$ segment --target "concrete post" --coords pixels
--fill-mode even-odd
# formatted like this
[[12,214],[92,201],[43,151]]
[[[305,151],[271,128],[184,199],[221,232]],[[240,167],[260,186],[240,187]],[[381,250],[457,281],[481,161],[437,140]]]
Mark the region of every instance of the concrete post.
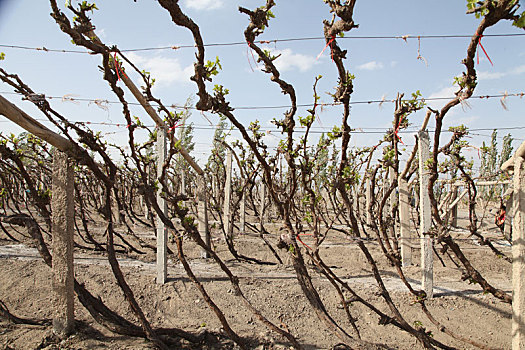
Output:
[[365,194],[366,204],[365,209],[366,207],[366,223],[368,227],[372,227],[372,217],[370,213],[371,202],[372,194],[372,181],[370,177],[367,178],[366,192]]
[[[389,185],[389,177],[390,169],[389,166],[383,174],[383,185],[381,189],[381,195],[384,196],[386,195],[387,189]],[[386,202],[384,208],[383,206],[384,213],[382,214],[388,214],[390,206],[389,199]]]
[[[388,202],[389,208],[389,213],[391,212],[393,208],[396,204],[397,197],[396,194],[396,190],[394,189],[390,194]],[[393,168],[389,168],[389,176],[388,187],[390,187],[395,180],[396,175]]]
[[400,229],[401,258],[402,264],[404,267],[412,265],[412,240],[413,236],[410,231],[410,222],[409,209],[410,209],[409,196],[408,183],[405,178],[399,177],[399,207]]
[[211,191],[211,195],[214,197],[212,198],[217,198],[217,189],[218,187],[216,177],[212,176]]
[[143,203],[143,210],[145,219],[148,220],[149,218],[149,214],[147,204],[145,200]]
[[[167,228],[157,215],[156,223],[157,229],[157,259],[156,264],[157,276],[156,280],[158,284],[164,284],[167,279]],[[167,151],[167,135],[166,128],[162,127],[157,127],[157,177],[160,177],[162,172],[162,167],[166,159]],[[166,200],[161,196],[162,188],[160,183],[157,193],[157,201],[160,208],[165,215],[168,213]]]
[[427,131],[420,131],[418,134],[418,140],[419,144],[418,148],[419,158],[420,198],[420,221],[421,243],[421,258],[422,280],[421,285],[428,298],[432,298],[433,294],[433,260],[432,237],[429,232],[431,228],[431,209],[429,193],[428,194],[429,172],[427,162],[430,157],[429,153],[430,139]]
[[[451,211],[449,222],[452,227],[457,227],[458,215],[458,209],[457,205],[453,207]],[[452,187],[451,189],[453,193],[452,192],[452,196],[451,200],[455,200],[458,196],[458,187],[452,185]]]
[[231,228],[231,212],[230,207],[231,195],[232,159],[232,155],[231,150],[228,149],[226,157],[226,161],[225,168],[226,174],[224,195],[223,212],[223,217],[225,233],[229,238],[233,234],[233,230]]
[[[242,196],[240,204],[240,233],[243,234],[245,233],[246,219],[246,193],[245,195],[246,190],[243,190]],[[243,184],[245,185],[247,181],[248,180],[243,180]]]
[[523,158],[515,157],[514,170],[513,213],[512,249],[513,261],[512,267],[513,275],[513,288],[512,311],[512,350],[519,350],[525,349],[525,166]]
[[260,216],[259,228],[261,235],[263,232],[263,226],[265,218],[264,212],[266,195],[265,190],[266,190],[264,182],[261,181],[260,196],[260,207],[259,212]]
[[180,187],[181,185],[180,191],[181,195],[185,195],[186,193],[186,189],[185,174],[184,170],[181,170],[180,177],[181,175],[181,182]]
[[512,229],[514,210],[513,211],[514,200],[513,196],[514,197],[513,193],[511,193],[508,200],[506,202],[506,216],[504,224],[504,236],[508,239],[510,239],[512,235]]
[[[202,239],[209,248],[211,245],[211,238],[209,229],[208,225],[207,204],[206,188],[204,176],[199,176],[198,181],[197,191],[198,195],[198,230]],[[208,252],[204,248],[201,252],[201,258],[209,258],[210,256]]]
[[[185,171],[184,167],[181,167],[180,174],[181,178],[180,189],[180,194],[185,196],[186,192],[186,184]],[[186,128],[185,124],[187,119],[187,115],[185,112],[183,117],[182,122],[179,128],[179,140],[183,141],[184,137],[184,132]],[[181,155],[179,158],[180,163],[182,164],[183,158]]]
[[52,216],[52,283],[55,299],[55,311],[53,319],[53,328],[55,333],[62,337],[66,336],[72,332],[74,327],[74,275],[73,252],[74,208],[74,181],[73,170],[66,154],[55,149],[53,157],[52,200],[51,204]]
[[115,223],[119,225],[122,224],[122,219],[118,205],[117,201],[115,197],[116,196],[112,196],[111,201],[112,205],[112,209],[114,220]]

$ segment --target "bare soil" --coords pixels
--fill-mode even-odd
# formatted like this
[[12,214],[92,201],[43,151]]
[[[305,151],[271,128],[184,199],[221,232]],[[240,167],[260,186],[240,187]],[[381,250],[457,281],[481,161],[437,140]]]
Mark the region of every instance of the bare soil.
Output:
[[[240,279],[241,288],[249,299],[269,320],[291,332],[306,349],[331,349],[340,341],[323,326],[309,306],[296,280],[285,251],[278,251],[285,264],[269,266],[234,261],[218,233],[213,240],[216,251]],[[193,283],[188,279],[175,255],[169,255],[169,281],[162,286],[155,283],[154,252],[147,248],[139,248],[148,254],[119,254],[120,265],[143,311],[154,327],[175,327],[195,333],[208,331],[217,335],[224,334],[219,321],[207,305]],[[492,348],[510,349],[511,307],[488,294],[484,294],[479,286],[461,280],[462,269],[457,267],[448,256],[443,257],[444,267],[435,255],[434,273],[435,297],[426,303],[436,319],[456,333]],[[36,319],[51,319],[53,315],[53,298],[50,269],[43,262],[29,240],[24,237],[25,229],[17,227],[12,233],[21,243],[10,241],[0,231],[0,298],[15,316]],[[55,341],[51,326],[16,325],[0,319],[0,349],[153,349],[147,340],[116,335],[97,324],[77,301],[76,308],[77,332],[65,340]],[[199,257],[199,250],[190,240],[185,240],[185,249],[194,271],[214,301],[223,311],[233,329],[246,340],[251,348],[264,349],[289,349],[290,345],[260,324],[233,292],[229,281],[216,264]],[[334,232],[321,247],[321,255],[338,276],[342,278],[363,297],[386,313],[391,314],[378,292],[378,288],[365,257],[354,242]],[[137,322],[115,281],[105,255],[79,248],[75,249],[75,276],[94,295],[99,297],[111,308],[127,319]],[[377,262],[385,283],[400,311],[412,325],[421,325],[437,339],[457,348],[470,349],[471,345],[454,340],[432,325],[384,257],[376,242],[370,241],[367,245]],[[350,311],[356,319],[362,339],[396,349],[417,349],[422,347],[414,338],[391,325],[379,325],[379,317],[361,304],[352,303]],[[460,244],[473,264],[493,286],[511,293],[511,264],[495,255],[486,247],[479,246],[463,229],[453,233],[460,238]],[[352,335],[356,336],[346,316],[336,292],[329,282],[311,266],[310,273],[328,311],[338,323]],[[240,253],[267,261],[276,260],[255,233],[236,237],[236,246]],[[233,343],[220,336],[205,344],[195,345],[184,343],[187,348],[211,349],[236,348]],[[504,241],[496,228],[489,225],[483,228],[487,235],[496,239],[495,245],[510,257],[510,246]],[[417,249],[414,253],[415,266],[404,269],[414,288],[419,288],[420,270],[417,263],[419,255]],[[136,230],[146,242],[154,245],[153,232],[141,228]],[[275,246],[278,234],[271,234],[266,236]],[[101,236],[104,228],[101,223],[96,229]],[[306,236],[301,239],[307,244],[312,239]]]

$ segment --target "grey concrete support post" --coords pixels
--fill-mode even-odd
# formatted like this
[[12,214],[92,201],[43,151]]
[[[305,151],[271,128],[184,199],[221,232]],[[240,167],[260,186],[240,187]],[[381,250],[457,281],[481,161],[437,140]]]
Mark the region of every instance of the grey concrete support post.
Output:
[[400,230],[401,257],[402,265],[404,266],[408,266],[412,265],[412,240],[413,236],[410,231],[410,220],[409,211],[410,207],[409,198],[408,182],[404,178],[400,177],[399,180],[399,208]]
[[[452,227],[457,227],[458,223],[458,210],[457,205],[453,207],[451,211],[449,222]],[[456,186],[452,186],[451,191],[453,191],[451,199],[454,200],[458,197],[458,187]]]
[[259,212],[260,216],[259,229],[262,235],[263,232],[263,226],[265,218],[264,210],[265,206],[266,194],[266,188],[264,182],[261,181],[260,196],[260,207]]
[[[389,214],[390,213],[397,202],[396,190],[394,189],[390,194],[388,201],[389,210]],[[391,166],[389,169],[389,176],[388,187],[390,187],[395,180],[396,175],[393,168]]]
[[511,193],[508,200],[506,202],[506,216],[504,224],[504,236],[509,240],[512,235],[512,229],[514,213],[513,207],[514,203],[514,197],[513,193]]
[[[243,234],[245,233],[246,221],[246,190],[247,189],[243,190],[242,196],[240,204],[240,233]],[[248,180],[243,180],[245,185],[246,181]]]
[[514,168],[513,214],[512,250],[513,260],[512,266],[513,276],[512,320],[512,350],[519,350],[525,349],[525,166],[523,158],[516,157]]
[[[382,181],[383,186],[381,188],[381,195],[384,196],[386,195],[387,189],[389,185],[389,176],[390,168],[387,168],[383,174],[383,178]],[[384,213],[380,213],[382,214],[386,213],[387,215],[389,211],[389,200],[387,200],[384,207],[383,206]]]
[[[167,229],[164,223],[160,219],[157,215],[156,221],[157,241],[157,251],[156,264],[157,276],[156,280],[158,284],[164,284],[167,279]],[[166,159],[167,151],[167,133],[165,127],[157,127],[157,177],[160,177],[162,173],[162,168]],[[157,201],[160,208],[166,216],[168,211],[166,200],[162,196],[162,186],[160,183],[157,193]]]
[[368,177],[366,187],[365,200],[366,198],[366,207],[365,205],[366,211],[366,223],[368,227],[371,227],[372,223],[372,217],[370,212],[372,193],[372,181],[370,177]]
[[181,170],[180,177],[181,175],[181,182],[180,187],[181,185],[180,191],[181,195],[185,195],[186,193],[186,183],[185,174],[184,170]]
[[233,233],[232,226],[231,209],[230,211],[231,193],[232,171],[232,155],[231,150],[228,149],[226,157],[226,161],[225,168],[226,174],[224,195],[223,212],[223,218],[225,233],[230,238]]
[[56,149],[54,150],[53,159],[52,198],[51,204],[52,216],[52,283],[55,300],[55,310],[53,318],[53,328],[55,333],[62,337],[66,336],[72,332],[74,328],[74,275],[73,252],[74,208],[74,180],[73,169],[66,154]]
[[419,171],[420,185],[420,216],[421,248],[421,260],[422,278],[421,285],[428,298],[432,298],[433,294],[433,251],[432,247],[433,241],[430,231],[432,222],[431,219],[431,208],[428,185],[429,183],[429,172],[427,163],[430,157],[429,151],[430,143],[430,139],[427,131],[420,131],[418,134]]
[[[200,235],[202,239],[209,248],[211,245],[211,237],[208,224],[207,203],[206,186],[204,176],[199,176],[198,181],[197,191],[198,195],[198,230]],[[210,256],[208,252],[204,248],[201,252],[201,258],[209,258]]]
[[114,217],[115,223],[119,225],[122,224],[122,219],[118,205],[118,203],[114,195],[111,199],[113,216]]

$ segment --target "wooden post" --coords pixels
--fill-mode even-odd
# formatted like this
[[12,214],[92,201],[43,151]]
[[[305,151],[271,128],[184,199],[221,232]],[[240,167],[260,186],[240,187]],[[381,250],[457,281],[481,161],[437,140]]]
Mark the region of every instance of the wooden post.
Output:
[[404,178],[400,176],[399,179],[399,208],[400,230],[401,257],[402,265],[404,266],[408,266],[412,265],[412,240],[413,236],[410,232],[410,220],[409,211],[410,207],[409,198],[408,182]]
[[430,157],[429,153],[430,139],[427,131],[420,131],[418,134],[418,141],[420,190],[420,216],[421,248],[422,289],[424,290],[428,298],[432,298],[433,294],[433,260],[432,237],[430,233],[431,225],[431,208],[428,185],[429,181],[429,174],[427,161]]
[[514,170],[513,211],[512,253],[513,257],[512,272],[513,270],[513,288],[512,311],[512,350],[525,349],[525,166],[523,158],[517,156],[514,163]]
[[[167,279],[167,229],[164,223],[161,221],[158,215],[156,220],[157,232],[157,253],[156,262],[157,276],[156,280],[158,284],[164,284]],[[167,151],[166,142],[167,138],[166,127],[157,127],[157,177],[160,177],[162,173],[162,168],[166,159]],[[162,186],[159,182],[157,193],[157,203],[165,215],[168,213],[166,200],[161,196],[162,190]]]
[[266,196],[265,189],[265,185],[263,181],[261,181],[260,196],[260,208],[259,212],[260,216],[259,229],[261,234],[263,234],[263,227],[265,215],[264,214],[265,202]]
[[231,228],[231,212],[230,208],[231,194],[232,160],[232,155],[231,150],[228,149],[226,157],[226,161],[225,168],[226,174],[224,194],[223,213],[224,228],[227,236],[231,238],[233,231]]
[[[211,239],[210,232],[208,226],[207,203],[206,188],[204,176],[199,176],[198,181],[197,191],[198,197],[198,230],[202,239],[209,248],[211,245]],[[206,250],[202,249],[201,252],[201,258],[209,258],[210,256]]]
[[69,335],[73,331],[74,325],[74,275],[73,252],[74,208],[74,182],[73,169],[69,161],[68,156],[57,149],[55,149],[53,156],[52,203],[51,201],[52,218],[52,283],[55,299],[55,311],[53,319],[53,328],[55,333],[62,337]]

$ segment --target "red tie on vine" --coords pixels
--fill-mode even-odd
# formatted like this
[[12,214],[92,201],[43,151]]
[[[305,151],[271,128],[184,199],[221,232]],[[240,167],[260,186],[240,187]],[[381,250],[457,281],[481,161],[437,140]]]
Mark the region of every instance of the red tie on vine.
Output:
[[174,131],[177,127],[181,125],[182,124],[177,124],[173,125],[173,126],[169,128],[168,133]]
[[296,237],[298,241],[306,247],[310,249],[311,250],[313,249],[305,243],[300,239],[300,236],[303,235],[303,236],[306,235],[311,236],[314,234],[309,234],[303,233],[301,234],[297,234]]
[[400,142],[404,145],[405,145],[398,134],[400,129],[401,124],[403,120],[403,117],[401,117],[397,126],[394,132],[396,137],[398,138],[399,142]]
[[[251,54],[253,60],[256,68],[258,69],[257,61],[256,61],[252,51],[251,43],[248,41],[247,40],[248,47],[247,51],[248,50]],[[251,69],[252,71],[253,73],[254,71],[254,70],[249,59],[249,55],[248,57],[248,61]]]
[[[484,53],[491,64],[493,67],[494,65],[487,53],[483,46],[481,42],[483,35],[479,34],[478,44],[481,48]],[[477,54],[477,63],[479,66],[479,51]]]
[[120,72],[120,66],[117,60],[117,54],[115,51],[114,56],[114,64],[118,79],[120,82],[121,78],[120,75],[126,77],[124,71]]
[[[323,49],[319,54],[316,59],[317,61],[320,57],[324,52],[329,45],[332,50],[332,44],[335,39],[335,35],[332,35],[331,39],[328,42]],[[331,49],[331,56],[333,62],[333,53]]]

